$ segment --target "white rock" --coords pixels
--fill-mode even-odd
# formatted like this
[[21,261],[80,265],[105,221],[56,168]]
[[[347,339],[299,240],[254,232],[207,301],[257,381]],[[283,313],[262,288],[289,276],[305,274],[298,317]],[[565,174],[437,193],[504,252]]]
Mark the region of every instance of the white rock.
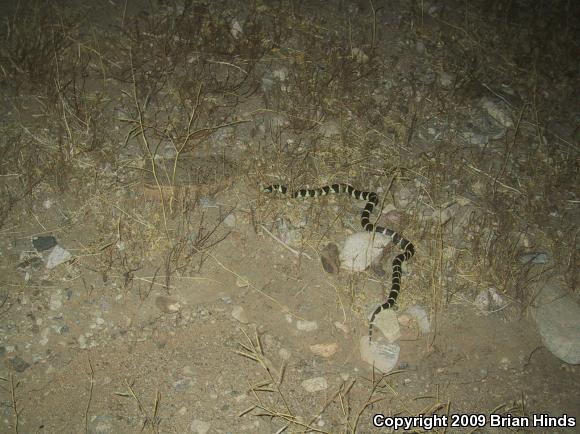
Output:
[[308,332],[314,331],[318,329],[318,326],[316,321],[299,320],[297,320],[296,324],[296,328],[301,331],[305,331]]
[[368,336],[361,336],[359,348],[360,346],[361,359],[370,365],[374,365],[375,368],[383,373],[389,373],[397,364],[400,351],[400,347],[396,344],[378,344],[374,341],[369,344]]
[[191,432],[195,434],[205,434],[210,430],[211,426],[212,425],[208,422],[202,421],[204,420],[195,419],[191,424]]
[[229,214],[224,220],[224,224],[229,227],[233,229],[236,225],[236,216],[233,214]]
[[401,335],[399,324],[397,320],[397,316],[394,311],[390,309],[386,309],[381,311],[375,318],[373,324],[373,328],[380,330],[385,337],[388,343],[392,343],[399,339]]
[[323,377],[317,377],[306,380],[304,380],[301,384],[304,389],[309,393],[313,393],[327,389],[328,385],[327,380]]
[[363,271],[373,264],[379,262],[383,255],[385,247],[391,243],[391,238],[379,233],[365,232],[361,232],[350,235],[346,240],[340,254],[341,268],[351,271]]
[[419,329],[422,334],[426,334],[430,332],[430,323],[428,315],[424,308],[417,305],[413,305],[406,309],[406,313],[415,319],[418,325]]
[[319,344],[311,345],[310,348],[311,352],[317,355],[327,358],[332,356],[336,353],[338,349],[338,345],[335,343],[332,343],[328,344]]
[[54,311],[59,310],[62,306],[63,303],[61,291],[59,289],[50,295],[49,309]]
[[232,312],[232,317],[242,324],[246,324],[250,323],[245,312],[242,306],[237,305],[233,307]]
[[243,30],[241,24],[237,21],[239,20],[234,19],[231,24],[230,31],[231,35],[236,39],[240,38],[243,32]]
[[532,309],[532,313],[545,346],[557,357],[568,364],[580,364],[580,305],[568,291],[557,284],[558,283],[545,283],[537,299],[537,307]]
[[58,245],[56,245],[52,250],[49,255],[47,259],[46,266],[47,269],[52,269],[63,263],[68,261],[72,258],[72,254]]
[[509,108],[503,101],[498,100],[494,100],[484,96],[481,100],[481,104],[484,110],[486,110],[489,115],[490,116],[501,125],[506,128],[512,127],[514,125]]
[[156,307],[160,310],[165,313],[173,313],[177,312],[182,308],[178,300],[174,298],[169,296],[165,296],[161,295],[156,297],[155,302]]

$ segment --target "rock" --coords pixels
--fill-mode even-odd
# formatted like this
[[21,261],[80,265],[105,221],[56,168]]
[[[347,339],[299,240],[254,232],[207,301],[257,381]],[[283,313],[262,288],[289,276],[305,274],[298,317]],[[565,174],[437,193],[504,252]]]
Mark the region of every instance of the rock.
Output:
[[60,290],[57,290],[51,294],[50,297],[49,305],[49,309],[55,311],[59,310],[62,306],[63,302],[63,298],[62,294]]
[[360,232],[351,235],[346,239],[340,255],[341,268],[351,271],[364,271],[373,263],[379,262],[384,253],[384,248],[391,243],[391,238],[379,233],[367,232]]
[[491,287],[482,290],[479,292],[474,301],[474,303],[480,310],[485,311],[494,311],[502,308],[507,304],[503,298],[497,291],[497,289]]
[[390,309],[386,309],[381,311],[375,318],[373,324],[373,328],[380,330],[385,337],[388,343],[392,343],[399,339],[401,335],[399,324],[397,320],[397,316],[394,311]]
[[340,253],[337,245],[333,243],[329,243],[320,253],[320,257],[322,264],[324,270],[329,273],[334,274],[338,274],[340,266]]
[[52,269],[63,263],[67,262],[72,258],[72,254],[58,245],[56,245],[52,250],[49,255],[47,259],[46,266],[47,269]]
[[89,427],[89,433],[94,434],[106,434],[115,432],[113,421],[113,417],[109,415],[96,415],[91,417]]
[[340,135],[341,130],[340,129],[340,124],[335,121],[325,121],[320,127],[320,131],[324,137],[329,139]]
[[225,225],[231,228],[234,228],[236,225],[236,216],[233,214],[228,214],[228,215],[223,221]]
[[558,358],[569,364],[580,364],[580,305],[566,290],[554,282],[545,283],[539,295],[536,299],[539,306],[532,308],[532,315],[535,321],[545,346]]
[[11,368],[20,373],[24,372],[26,369],[30,367],[30,364],[20,357],[16,356],[9,361]]
[[349,334],[349,330],[347,326],[343,323],[336,321],[335,323],[334,321],[334,326],[339,330],[343,332],[346,336],[347,335]]
[[369,343],[368,336],[362,336],[360,339],[359,349],[360,348],[361,359],[370,365],[374,365],[375,368],[383,373],[387,373],[394,369],[397,364],[398,358],[399,358],[400,348],[397,344],[378,344],[374,341]]
[[483,97],[480,101],[482,108],[496,121],[505,128],[513,127],[513,122],[510,110],[508,105],[504,102],[500,100],[494,100],[487,97]]
[[167,313],[173,313],[178,312],[181,308],[181,306],[177,299],[167,296],[157,296],[155,300],[155,304],[162,312]]
[[318,344],[312,345],[310,346],[310,350],[315,354],[323,357],[328,358],[332,356],[337,352],[338,346],[336,343],[332,343],[328,344]]
[[242,36],[243,30],[241,25],[237,19],[233,19],[230,26],[230,33],[234,39],[238,39]]
[[327,380],[323,377],[316,377],[306,380],[304,380],[301,384],[304,389],[309,393],[313,393],[324,390],[328,388],[328,384]]
[[430,323],[427,312],[422,307],[417,305],[413,305],[406,309],[406,313],[412,317],[417,323],[420,331],[422,334],[426,334],[430,332]]
[[539,252],[535,252],[537,253],[532,253],[524,255],[525,256],[520,257],[520,263],[525,264],[531,263],[534,264],[545,264],[549,262],[550,260],[547,254],[545,253]]
[[439,83],[444,87],[450,87],[455,81],[455,76],[449,73],[445,72],[440,72],[439,75]]
[[51,236],[40,236],[32,238],[32,243],[35,249],[39,252],[47,250],[49,250],[57,245],[57,241],[55,237]]
[[296,328],[301,331],[309,332],[314,331],[318,329],[318,326],[316,321],[299,320],[297,320],[296,324]]
[[233,307],[232,312],[232,317],[242,324],[246,324],[250,323],[245,312],[242,306],[237,305]]
[[239,275],[236,279],[236,286],[240,288],[246,287],[249,286],[249,281],[247,277]]
[[191,424],[191,432],[195,434],[205,434],[210,430],[211,426],[211,424],[202,420],[196,419],[194,419]]
[[352,59],[353,58],[356,62],[360,64],[364,64],[368,63],[369,58],[367,54],[362,50],[356,47],[351,50]]

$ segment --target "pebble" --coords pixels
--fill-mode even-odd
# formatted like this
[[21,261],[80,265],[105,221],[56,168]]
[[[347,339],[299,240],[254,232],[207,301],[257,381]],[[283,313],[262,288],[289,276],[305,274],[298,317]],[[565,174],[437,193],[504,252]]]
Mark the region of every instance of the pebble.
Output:
[[291,355],[290,351],[284,348],[280,348],[278,352],[279,355],[281,359],[286,361],[290,359]]
[[196,419],[194,419],[191,424],[191,432],[195,434],[205,434],[209,431],[211,427],[211,423],[202,420]]
[[56,291],[50,295],[49,308],[54,311],[61,309],[63,302],[63,298],[61,293],[60,290]]
[[328,388],[328,384],[327,380],[323,377],[315,377],[310,379],[304,380],[301,384],[302,386],[307,392],[312,393],[318,392],[324,390]]
[[16,357],[10,359],[10,364],[11,368],[20,373],[24,372],[26,369],[30,367],[30,364],[20,357],[16,355]]
[[310,332],[314,331],[318,329],[318,325],[316,321],[298,320],[296,322],[296,328],[301,331]]
[[[397,316],[395,312],[391,309],[387,309],[381,311],[374,319],[373,327],[381,331],[388,343],[392,343],[399,339],[401,335],[399,324],[397,320]],[[369,317],[370,320],[370,314]]]
[[249,281],[247,277],[239,275],[236,279],[236,286],[240,288],[246,287],[249,286]]
[[346,335],[348,335],[349,331],[348,326],[343,323],[336,321],[335,323],[334,321],[334,326],[339,330],[343,332]]
[[556,357],[569,364],[580,364],[580,306],[571,294],[556,282],[544,282],[541,289],[540,296],[537,300],[541,300],[536,307],[532,307],[532,314],[544,344]]
[[236,216],[233,214],[229,214],[223,221],[225,225],[231,228],[234,228],[236,225]]
[[323,269],[328,273],[334,274],[338,274],[340,266],[340,253],[337,245],[333,243],[330,243],[324,247],[320,254],[320,258],[322,263]]
[[406,309],[406,313],[412,317],[417,323],[420,331],[423,334],[428,334],[430,331],[430,323],[429,318],[427,313],[423,307],[417,305],[413,305]]
[[513,127],[513,122],[509,107],[508,108],[507,104],[500,100],[495,100],[487,97],[483,97],[480,101],[481,105],[486,112],[496,121],[501,125],[506,128]]
[[231,315],[234,319],[243,324],[247,324],[250,322],[249,321],[245,312],[242,306],[236,305],[237,306],[233,306]]
[[383,373],[387,373],[394,369],[397,364],[398,358],[399,358],[400,348],[397,344],[379,344],[374,341],[370,343],[369,342],[368,336],[361,336],[359,346],[361,357],[361,359]]
[[520,263],[525,264],[531,263],[534,264],[545,264],[549,262],[550,260],[547,254],[542,252],[537,252],[535,253],[527,254],[520,257]]
[[341,268],[351,271],[364,271],[373,263],[379,262],[384,253],[384,248],[391,243],[391,238],[379,233],[363,232],[359,232],[349,236],[345,241],[340,256]]
[[49,250],[57,245],[57,241],[55,237],[51,236],[40,236],[32,238],[32,243],[35,249],[39,252],[47,250]]
[[181,306],[177,299],[167,296],[157,296],[155,300],[155,304],[158,309],[165,313],[173,313],[178,312],[181,308]]
[[315,354],[323,357],[328,358],[332,356],[336,353],[338,349],[338,345],[335,343],[330,343],[328,344],[319,344],[311,345],[310,348],[311,352]]
[[68,261],[72,258],[72,254],[58,245],[56,245],[52,250],[49,255],[46,262],[46,269],[53,269],[59,265]]

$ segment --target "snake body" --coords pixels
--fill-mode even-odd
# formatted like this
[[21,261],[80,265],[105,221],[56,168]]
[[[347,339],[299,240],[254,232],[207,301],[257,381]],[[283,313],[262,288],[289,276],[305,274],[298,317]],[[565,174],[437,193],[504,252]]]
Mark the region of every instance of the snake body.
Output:
[[285,185],[274,184],[263,188],[264,193],[272,193],[277,192],[285,195],[290,194],[292,198],[313,198],[330,194],[346,194],[358,200],[362,200],[367,201],[361,215],[361,225],[365,231],[380,233],[391,238],[392,242],[403,251],[395,257],[392,262],[392,281],[391,288],[386,301],[377,307],[370,316],[369,325],[369,342],[372,341],[373,325],[375,318],[381,311],[392,308],[395,304],[400,291],[400,285],[402,273],[402,263],[412,257],[415,253],[415,249],[412,243],[393,230],[370,223],[370,215],[379,202],[377,193],[373,192],[357,190],[352,186],[348,184],[334,184],[312,189],[302,189],[289,193],[288,189]]

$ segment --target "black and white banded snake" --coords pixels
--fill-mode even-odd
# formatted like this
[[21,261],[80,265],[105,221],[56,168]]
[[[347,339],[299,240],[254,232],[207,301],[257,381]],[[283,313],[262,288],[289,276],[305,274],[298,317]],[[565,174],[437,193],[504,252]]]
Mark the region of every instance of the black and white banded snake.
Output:
[[[415,249],[412,243],[393,230],[379,226],[376,226],[370,222],[370,216],[375,206],[378,206],[378,197],[375,192],[361,191],[348,184],[333,184],[314,189],[303,189],[295,191],[291,193],[291,198],[308,198],[312,197],[325,196],[332,193],[339,194],[346,194],[359,200],[363,200],[367,202],[361,214],[361,225],[365,231],[380,233],[391,238],[392,242],[400,248],[403,252],[394,257],[392,264],[392,285],[386,301],[376,308],[370,316],[369,325],[369,342],[372,342],[373,324],[376,316],[382,311],[393,307],[400,291],[400,284],[402,273],[402,262],[410,259],[415,254]],[[288,194],[288,189],[285,185],[273,184],[263,188],[263,192],[268,193],[277,192],[283,194]]]

